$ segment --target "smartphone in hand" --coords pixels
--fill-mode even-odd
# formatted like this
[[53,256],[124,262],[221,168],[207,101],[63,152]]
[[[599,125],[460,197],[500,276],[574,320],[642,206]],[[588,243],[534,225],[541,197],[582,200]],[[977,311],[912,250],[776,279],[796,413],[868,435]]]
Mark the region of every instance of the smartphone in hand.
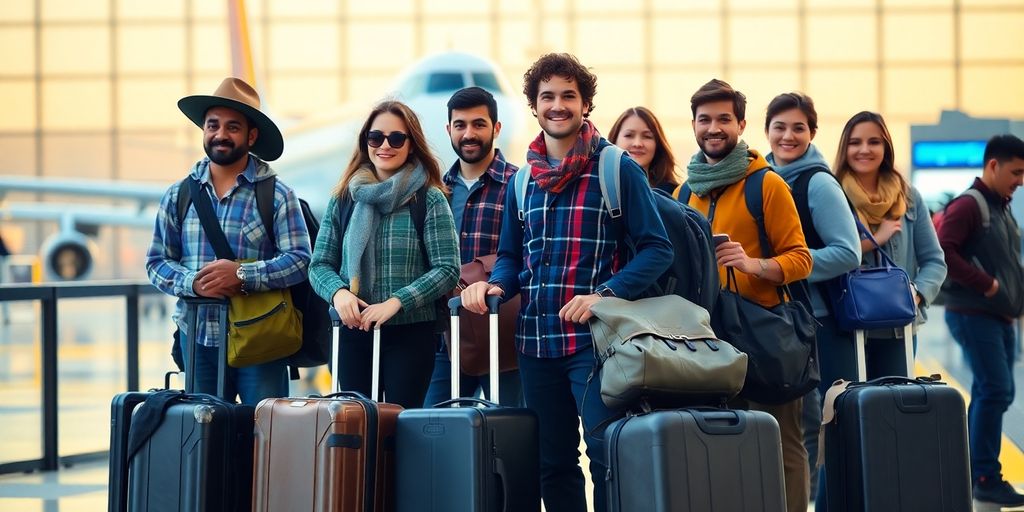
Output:
[[727,234],[714,234],[712,238],[713,239],[713,243],[716,248],[720,245],[725,242],[730,241],[730,236]]

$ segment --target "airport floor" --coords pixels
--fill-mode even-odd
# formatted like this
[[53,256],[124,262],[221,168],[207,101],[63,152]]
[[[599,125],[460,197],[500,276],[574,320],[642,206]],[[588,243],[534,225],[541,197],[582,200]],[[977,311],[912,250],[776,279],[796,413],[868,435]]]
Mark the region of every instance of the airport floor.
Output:
[[[60,312],[60,455],[105,450],[109,436],[109,398],[123,387],[124,375],[118,361],[123,361],[123,325],[109,320],[123,314],[120,304],[97,300],[84,304],[67,304]],[[35,324],[38,312],[28,304],[12,304],[9,324],[0,317],[0,463],[34,458],[39,441],[38,390],[38,328]],[[97,460],[51,472],[0,475],[0,512],[106,511],[107,469],[105,461]],[[945,381],[961,390],[966,398],[971,379],[958,348],[948,335],[938,307],[929,312],[933,321],[925,325],[919,333],[918,374],[942,374]],[[142,332],[140,350],[142,386],[147,388],[160,384],[165,365],[167,342],[161,337],[170,332],[168,320],[160,314],[160,304],[156,304],[140,322]],[[1002,461],[1006,478],[1018,488],[1024,490],[1024,401],[1018,398],[1005,417]],[[291,394],[300,396],[327,385],[324,373],[298,382]],[[1018,362],[1015,369],[1016,389],[1024,389],[1024,363]],[[975,506],[975,512],[999,511],[998,507]]]

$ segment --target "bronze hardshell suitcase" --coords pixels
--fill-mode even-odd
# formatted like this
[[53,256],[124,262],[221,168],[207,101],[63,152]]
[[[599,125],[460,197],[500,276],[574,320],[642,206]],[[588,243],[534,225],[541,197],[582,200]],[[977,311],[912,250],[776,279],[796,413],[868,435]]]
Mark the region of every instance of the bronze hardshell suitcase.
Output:
[[[402,408],[396,404],[379,403],[355,392],[338,392],[322,397],[265,399],[256,408],[253,496],[253,510],[263,512],[293,511],[354,512],[386,512],[394,509],[394,435],[397,418]],[[332,367],[337,368],[338,328],[340,324],[332,308],[332,317],[336,323]],[[374,330],[375,353],[379,348],[379,330]],[[332,377],[332,390],[338,390],[337,375]],[[378,389],[375,364],[374,394]]]

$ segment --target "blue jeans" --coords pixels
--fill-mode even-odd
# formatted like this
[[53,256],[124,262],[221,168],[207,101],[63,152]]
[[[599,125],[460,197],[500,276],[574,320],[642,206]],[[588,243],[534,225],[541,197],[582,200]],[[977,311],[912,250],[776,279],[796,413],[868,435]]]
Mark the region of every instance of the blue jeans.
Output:
[[[242,368],[227,367],[227,376],[225,384],[225,400],[234,401],[237,394],[243,404],[255,405],[265,398],[284,397],[289,393],[286,358]],[[217,395],[217,382],[219,355],[219,348],[193,344],[196,354],[195,382],[193,392]],[[189,367],[189,354],[185,332],[181,332],[180,338],[187,371]]]
[[[440,349],[436,352],[433,372],[423,407],[428,407],[451,398],[451,364],[447,350],[442,342]],[[509,370],[499,374],[499,395],[501,405],[516,407],[523,407],[523,395],[522,386],[518,370]],[[473,376],[461,372],[460,379],[460,397],[477,397],[482,395],[486,399],[494,401],[491,397],[489,374]]]
[[968,409],[968,426],[972,476],[974,480],[984,476],[990,478],[1001,476],[1001,466],[999,460],[1003,416],[1013,401],[1015,394],[1013,371],[1015,344],[1014,330],[1011,324],[986,315],[965,314],[947,310],[944,318],[953,337],[962,349],[964,357],[973,374],[970,405]]
[[579,464],[580,422],[582,418],[594,490],[594,511],[601,512],[607,509],[605,477],[607,470],[603,431],[591,432],[615,414],[604,405],[600,395],[600,376],[595,372],[596,360],[592,349],[588,347],[572,355],[559,358],[537,358],[519,354],[519,362],[525,401],[538,414],[540,435],[541,491],[546,510],[562,512],[586,512],[585,479]]

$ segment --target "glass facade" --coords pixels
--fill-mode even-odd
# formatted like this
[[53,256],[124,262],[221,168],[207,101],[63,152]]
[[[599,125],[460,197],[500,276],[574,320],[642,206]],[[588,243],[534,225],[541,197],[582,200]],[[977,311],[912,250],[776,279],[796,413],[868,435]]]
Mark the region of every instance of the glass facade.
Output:
[[[696,148],[690,124],[689,96],[712,76],[724,79],[749,96],[746,139],[753,147],[767,150],[763,129],[765,107],[774,94],[802,90],[814,98],[821,118],[815,142],[826,156],[833,156],[842,124],[858,110],[877,110],[886,117],[895,140],[898,164],[906,169],[910,162],[909,124],[937,121],[940,109],[957,108],[976,116],[1024,118],[1024,0],[686,0],[493,0],[468,3],[460,0],[393,0],[382,10],[377,4],[355,0],[251,0],[246,4],[259,89],[275,119],[283,125],[342,103],[359,113],[373,103],[401,71],[420,57],[444,50],[467,51],[495,60],[517,92],[523,72],[540,53],[568,50],[597,73],[599,80],[593,120],[604,131],[621,111],[633,105],[647,105],[661,118],[675,151],[684,161]],[[174,103],[188,93],[209,93],[231,69],[226,2],[191,0],[5,0],[0,5],[0,138],[0,174],[144,180],[167,184],[179,178],[201,153],[199,133],[178,111]],[[25,228],[22,245],[30,253],[53,226]],[[530,122],[508,156],[517,162],[537,127]],[[101,232],[99,245],[124,254],[117,236]],[[121,276],[109,260],[106,275]]]

